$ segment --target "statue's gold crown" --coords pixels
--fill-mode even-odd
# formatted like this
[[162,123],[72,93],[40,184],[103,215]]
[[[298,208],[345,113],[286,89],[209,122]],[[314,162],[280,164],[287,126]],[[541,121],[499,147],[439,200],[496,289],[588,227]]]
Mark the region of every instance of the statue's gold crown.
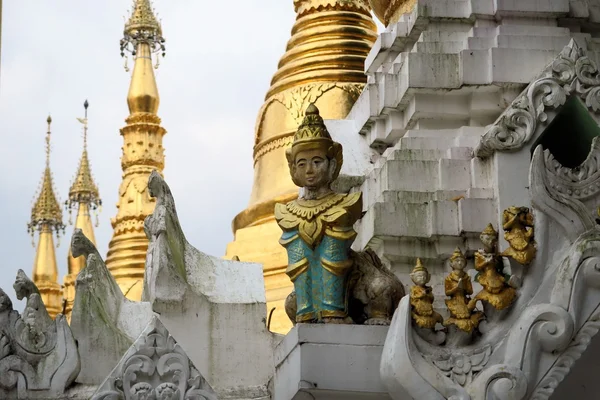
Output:
[[456,248],[450,258],[451,262],[452,261],[458,258],[464,258],[464,254],[462,252],[459,247],[456,247]]
[[331,182],[338,177],[343,161],[342,145],[334,141],[331,136],[326,127],[318,109],[314,104],[310,104],[305,112],[305,116],[294,136],[291,148],[286,150],[286,156],[291,170],[292,170],[296,155],[302,150],[323,149],[327,152],[327,157],[336,161],[336,168],[331,178]]
[[482,232],[482,235],[488,235],[493,236],[497,235],[497,231],[496,231],[491,223],[490,222]]
[[302,123],[299,126],[294,136],[293,142],[293,146],[303,143],[308,142],[322,141],[328,143],[331,145],[333,141],[326,127],[318,109],[314,104],[310,104],[305,112],[305,116]]
[[428,270],[424,267],[420,258],[417,258],[415,267],[414,268],[412,272],[412,274],[419,272],[427,272],[428,274]]

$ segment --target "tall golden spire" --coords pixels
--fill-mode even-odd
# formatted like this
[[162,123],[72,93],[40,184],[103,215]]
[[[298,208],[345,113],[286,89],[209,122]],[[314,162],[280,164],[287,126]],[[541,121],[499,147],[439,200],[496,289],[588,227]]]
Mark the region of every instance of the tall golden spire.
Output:
[[263,263],[268,307],[277,307],[270,325],[274,331],[284,333],[292,326],[284,312],[284,300],[293,287],[284,272],[287,264],[287,255],[278,242],[281,232],[274,219],[274,204],[288,202],[297,196],[298,190],[291,180],[285,154],[309,104],[315,103],[324,119],[344,119],[366,84],[364,62],[376,38],[376,26],[372,19],[367,0],[293,0],[297,16],[285,54],[281,58],[264,103],[259,112],[255,130],[254,159],[254,182],[248,208],[236,216],[233,222],[235,240],[228,245],[226,258],[237,256],[242,260]]
[[122,182],[119,189],[118,209],[116,217],[111,220],[114,231],[109,247],[106,264],[127,297],[133,300],[141,300],[142,286],[146,253],[148,242],[143,229],[144,219],[153,212],[155,200],[148,195],[147,184],[150,173],[155,170],[162,174],[164,166],[164,155],[162,140],[167,131],[160,125],[161,121],[157,114],[159,103],[159,96],[152,64],[152,55],[156,53],[157,61],[160,53],[164,56],[164,40],[161,27],[155,16],[149,0],[134,0],[131,16],[125,25],[124,37],[121,41],[121,54],[130,53],[135,59],[127,101],[130,113],[125,126],[121,130],[124,142],[121,164],[123,171]]
[[62,311],[62,303],[61,288],[58,282],[58,271],[53,238],[53,233],[57,234],[57,240],[61,230],[64,234],[65,227],[62,221],[62,211],[54,191],[50,162],[50,149],[51,124],[52,120],[49,115],[47,119],[48,128],[46,138],[46,162],[43,176],[36,200],[32,208],[30,221],[28,225],[28,232],[34,237],[36,230],[40,234],[33,269],[33,280],[40,292],[43,301],[49,313],[53,318]]
[[[87,112],[89,104],[86,99],[84,103],[85,117],[76,119],[83,125],[83,150],[78,169],[69,191],[69,199],[65,202],[66,207],[69,211],[69,223],[72,223],[71,218],[71,214],[74,209],[77,209],[77,213],[74,228],[82,230],[86,237],[96,245],[95,236],[91,217],[91,213],[101,208],[102,204],[97,187],[92,177],[87,148],[88,118]],[[63,286],[63,294],[65,302],[65,315],[69,321],[75,297],[75,280],[78,274],[85,266],[85,257],[74,258],[69,247],[68,254],[68,274],[65,276]],[[98,222],[96,214],[96,227]]]

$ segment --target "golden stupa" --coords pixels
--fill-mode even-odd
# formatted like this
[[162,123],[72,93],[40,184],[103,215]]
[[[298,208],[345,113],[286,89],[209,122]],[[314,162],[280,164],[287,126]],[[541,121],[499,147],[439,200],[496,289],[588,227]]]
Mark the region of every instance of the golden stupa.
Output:
[[62,292],[58,280],[58,272],[53,235],[58,235],[64,231],[65,226],[62,221],[62,212],[60,204],[55,193],[50,165],[50,149],[51,126],[52,119],[49,115],[47,119],[46,150],[46,159],[45,168],[39,191],[31,211],[31,218],[28,224],[28,231],[34,239],[35,231],[39,232],[38,244],[34,262],[32,280],[36,284],[43,302],[52,318],[63,311]]
[[160,125],[161,121],[157,114],[159,106],[159,96],[152,64],[152,53],[164,52],[164,41],[161,27],[155,16],[149,0],[134,0],[131,17],[125,24],[124,37],[121,41],[121,55],[130,52],[135,59],[127,101],[130,113],[126,120],[126,126],[120,130],[124,141],[121,163],[123,172],[117,207],[117,215],[111,221],[114,230],[107,255],[106,264],[124,293],[131,300],[141,300],[145,261],[148,242],[143,229],[145,218],[154,211],[155,200],[149,196],[147,189],[148,178],[154,169],[161,173],[164,167],[164,155],[162,143],[166,130]]
[[[100,198],[98,188],[93,179],[87,149],[88,118],[87,113],[89,105],[87,99],[84,103],[85,117],[76,119],[83,125],[83,150],[78,169],[69,191],[69,196],[66,205],[70,212],[75,209],[77,210],[74,227],[74,229],[81,229],[87,238],[96,246],[96,242],[91,215],[91,213],[102,207],[102,202]],[[73,257],[69,246],[67,261],[68,272],[63,281],[63,295],[65,303],[65,315],[70,322],[71,313],[75,297],[75,280],[78,274],[85,266],[86,261],[85,257],[81,256],[77,258]],[[97,225],[97,214],[96,216],[96,227]],[[69,218],[71,224],[71,215]]]
[[291,144],[293,136],[304,116],[304,111],[310,103],[315,103],[325,119],[344,119],[365,86],[364,61],[376,38],[376,26],[371,16],[368,0],[293,0],[297,16],[286,51],[281,59],[266,96],[265,102],[259,112],[255,129],[254,160],[254,182],[248,208],[237,215],[232,224],[235,240],[227,246],[226,258],[238,257],[242,261],[263,263],[268,309],[276,308],[270,322],[270,329],[279,333],[286,333],[293,326],[284,312],[284,302],[293,287],[285,272],[288,257],[278,241],[282,233],[273,216],[275,203],[287,202],[297,197],[298,189],[291,180],[284,152]]

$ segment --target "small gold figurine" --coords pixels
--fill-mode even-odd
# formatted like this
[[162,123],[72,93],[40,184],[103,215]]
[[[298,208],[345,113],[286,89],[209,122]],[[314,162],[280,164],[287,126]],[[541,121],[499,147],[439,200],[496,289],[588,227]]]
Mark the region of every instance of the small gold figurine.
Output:
[[444,322],[444,326],[454,325],[464,332],[470,333],[478,326],[480,321],[483,317],[483,313],[475,310],[475,303],[470,301],[470,296],[473,292],[471,280],[469,276],[464,270],[466,266],[466,259],[461,250],[457,247],[450,259],[450,264],[453,271],[445,278],[445,292],[450,298],[445,301],[451,316]]
[[513,302],[516,296],[516,291],[513,287],[509,286],[510,278],[503,273],[503,265],[497,253],[498,234],[490,223],[479,237],[483,245],[483,249],[478,250],[475,254],[475,268],[478,272],[475,280],[481,284],[483,288],[471,301],[473,306],[478,300],[485,301],[498,310],[503,310],[510,306]]
[[534,227],[533,216],[527,207],[510,207],[503,212],[503,228],[505,232],[504,237],[510,244],[510,248],[507,249],[500,255],[512,258],[521,265],[527,265],[531,263],[535,257],[536,251],[534,239]]
[[426,284],[430,281],[430,275],[428,271],[422,264],[421,260],[418,257],[416,265],[410,275],[414,284],[411,288],[410,295],[410,302],[412,310],[412,319],[419,328],[431,329],[435,328],[436,323],[443,323],[443,319],[441,315],[433,310],[433,305],[434,297],[432,293],[432,288]]

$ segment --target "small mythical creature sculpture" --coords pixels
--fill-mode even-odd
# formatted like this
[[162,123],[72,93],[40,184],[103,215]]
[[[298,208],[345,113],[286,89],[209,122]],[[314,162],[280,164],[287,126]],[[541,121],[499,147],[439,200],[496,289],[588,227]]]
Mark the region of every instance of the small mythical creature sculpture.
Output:
[[27,298],[25,309],[22,315],[12,309],[12,303],[4,291],[0,289],[0,398],[5,399],[30,398],[62,398],[65,390],[75,379],[80,370],[79,357],[75,341],[66,320],[62,314],[58,314],[55,321],[50,317],[45,307],[37,287],[22,270],[19,270],[13,286],[18,299]]
[[404,287],[400,281],[381,261],[374,251],[368,248],[361,252],[350,251],[350,255],[353,262],[348,285],[349,295],[349,314],[355,323],[369,325],[390,325],[393,314],[405,292]]
[[503,310],[507,308],[512,304],[516,297],[516,289],[509,284],[514,282],[514,278],[504,274],[502,261],[499,257],[497,252],[498,234],[490,223],[480,236],[484,248],[479,250],[475,254],[475,268],[478,272],[475,278],[477,282],[481,284],[483,288],[471,301],[470,307],[474,308],[474,303],[480,300],[489,304],[497,310]]
[[45,351],[43,349],[55,344],[48,341],[48,334],[54,333],[54,321],[49,314],[44,304],[39,291],[34,282],[26,275],[22,269],[19,269],[13,286],[18,300],[27,299],[25,309],[16,328],[26,348],[33,352]]
[[533,216],[528,207],[511,207],[503,211],[503,228],[505,232],[504,236],[505,240],[509,242],[510,247],[504,251],[501,255],[505,257],[509,257],[513,259],[521,265],[529,265],[533,260],[536,254],[536,248],[534,238],[534,225]]
[[466,259],[461,250],[457,247],[450,259],[450,265],[453,271],[445,278],[445,294],[450,297],[445,301],[451,316],[443,322],[445,326],[449,326],[453,325],[464,332],[471,333],[474,329],[478,327],[480,321],[483,317],[483,313],[475,310],[475,305],[470,301],[470,297],[473,293],[472,283],[470,277],[464,270],[466,266]]
[[288,266],[286,273],[294,284],[297,305],[296,322],[345,323],[352,323],[352,319],[348,316],[348,278],[353,262],[350,253],[350,247],[356,236],[353,225],[362,215],[362,193],[341,194],[332,191],[331,184],[339,174],[343,162],[342,147],[339,143],[333,141],[315,105],[311,104],[306,111],[304,120],[296,132],[291,148],[285,151],[293,182],[302,189],[299,198],[286,204],[276,204],[275,209],[275,217],[283,232],[280,242],[286,249],[288,254]]
[[430,275],[428,271],[423,265],[418,257],[415,267],[410,275],[414,284],[411,288],[410,294],[411,312],[412,318],[414,322],[419,328],[430,329],[434,329],[437,323],[443,323],[443,317],[433,309],[434,296],[431,287],[426,284],[430,281]]

